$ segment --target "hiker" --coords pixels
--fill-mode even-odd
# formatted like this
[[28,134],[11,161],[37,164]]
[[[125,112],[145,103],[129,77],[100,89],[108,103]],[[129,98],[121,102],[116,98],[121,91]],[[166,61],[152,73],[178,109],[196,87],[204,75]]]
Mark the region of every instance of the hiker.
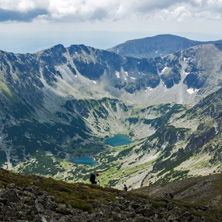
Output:
[[170,192],[169,196],[172,200],[173,198],[173,194],[171,193]]
[[96,173],[95,178],[95,183],[93,184],[96,184],[100,181],[98,179],[99,173]]
[[166,192],[164,197],[166,198],[169,198],[168,192],[167,194]]
[[95,174],[91,174],[90,179],[91,184],[96,184],[95,181],[95,176],[96,178]]
[[128,189],[129,188],[125,185],[127,184],[124,184],[124,190],[127,191]]

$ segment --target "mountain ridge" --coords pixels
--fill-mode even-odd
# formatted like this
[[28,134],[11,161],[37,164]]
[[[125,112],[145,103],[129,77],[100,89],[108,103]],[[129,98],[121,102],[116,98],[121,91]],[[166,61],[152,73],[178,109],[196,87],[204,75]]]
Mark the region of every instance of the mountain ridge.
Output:
[[151,37],[147,37],[139,39],[131,40],[126,41],[125,43],[119,44],[118,45],[108,49],[108,51],[111,51],[116,53],[122,56],[126,56],[140,58],[149,58],[162,57],[167,55],[172,54],[178,51],[184,50],[191,47],[198,45],[215,43],[216,44],[221,43],[222,40],[210,41],[199,41],[191,40],[187,38],[169,34],[161,34],[163,35],[158,35]]
[[[129,57],[123,57],[114,53],[81,45],[73,45],[66,48],[62,45],[57,45],[51,48],[32,54],[17,54],[0,51],[0,152],[1,156],[0,163],[2,167],[20,172],[36,173],[70,181],[87,180],[87,172],[95,169],[103,173],[104,185],[120,188],[125,180],[132,187],[144,186],[150,182],[156,184],[175,179],[221,171],[220,141],[221,129],[221,116],[220,112],[221,90],[217,91],[222,85],[222,46],[211,44],[197,45],[167,56],[148,59],[140,59]],[[104,138],[120,133],[128,134],[134,143],[129,145],[115,148],[107,146],[104,142]],[[71,157],[79,157],[93,154],[100,164],[93,168],[78,166],[70,162]],[[117,179],[114,172],[122,179]],[[187,167],[191,161],[191,168]]]

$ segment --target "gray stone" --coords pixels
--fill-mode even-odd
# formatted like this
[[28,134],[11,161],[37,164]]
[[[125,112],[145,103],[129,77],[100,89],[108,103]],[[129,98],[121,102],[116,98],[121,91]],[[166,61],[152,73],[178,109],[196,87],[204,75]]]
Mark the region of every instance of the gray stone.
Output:
[[112,216],[115,221],[121,221],[122,217],[121,213],[113,212],[112,211]]
[[15,190],[9,189],[11,190],[7,190],[5,194],[2,196],[6,198],[8,202],[14,202],[15,203],[20,201],[20,199],[17,192],[15,191],[17,190]]
[[55,211],[61,214],[65,215],[72,214],[72,212],[70,211],[71,210],[64,207],[60,206],[56,208]]
[[[43,191],[36,187],[17,187],[11,184],[10,188],[0,189],[0,221],[9,222],[25,222],[29,221],[38,222],[73,222],[71,221],[80,222],[116,222],[120,221],[139,222],[167,222],[171,221],[180,222],[201,222],[208,221],[203,218],[196,216],[190,212],[197,212],[199,214],[203,213],[203,215],[207,213],[209,209],[200,207],[192,208],[192,211],[187,208],[185,210],[175,206],[175,203],[171,203],[170,201],[166,202],[166,206],[152,207],[152,200],[147,201],[145,199],[126,196],[126,199],[120,195],[116,200],[109,203],[96,202],[93,206],[94,207],[93,212],[89,213],[81,210],[72,208],[71,204],[59,204],[54,201],[56,201],[55,197],[47,195],[47,192]],[[33,190],[33,193],[29,192]]]

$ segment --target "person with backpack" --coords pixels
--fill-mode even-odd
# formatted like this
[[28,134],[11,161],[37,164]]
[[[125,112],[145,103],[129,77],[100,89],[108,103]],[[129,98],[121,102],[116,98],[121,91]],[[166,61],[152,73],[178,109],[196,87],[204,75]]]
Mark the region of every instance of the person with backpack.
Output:
[[90,179],[91,184],[96,184],[100,181],[98,179],[99,173],[95,173],[97,174],[91,174]]
[[128,191],[128,186],[127,188],[126,184],[124,184],[124,191]]
[[91,184],[95,184],[95,174],[91,174],[90,179]]

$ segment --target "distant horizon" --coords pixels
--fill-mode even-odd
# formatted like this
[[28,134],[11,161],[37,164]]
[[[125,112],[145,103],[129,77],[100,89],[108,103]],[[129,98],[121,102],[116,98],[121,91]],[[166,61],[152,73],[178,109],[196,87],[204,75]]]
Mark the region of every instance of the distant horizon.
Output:
[[214,41],[222,39],[222,1],[193,0],[187,1],[183,0],[177,1],[169,0],[165,1],[157,0],[142,0],[138,1],[134,0],[98,0],[94,1],[90,0],[79,0],[77,1],[69,0],[1,0],[0,7],[0,49],[8,52],[21,53],[34,53],[51,47],[58,44],[62,44],[66,47],[75,44],[82,44],[100,49],[108,49],[129,40],[137,39],[154,36],[161,34],[172,34],[198,41]]
[[[154,37],[160,35],[172,35],[181,37],[186,38],[193,41],[200,41],[204,42],[209,41],[215,41],[222,40],[222,36],[212,35],[208,34],[194,33],[159,33],[155,34],[135,33],[128,32],[122,33],[124,32],[96,31],[84,31],[86,32],[73,33],[73,35],[61,36],[57,35],[54,39],[50,36],[43,38],[36,38],[36,36],[31,36],[24,39],[18,36],[16,38],[8,36],[7,34],[0,36],[0,50],[13,53],[19,53],[23,54],[30,53],[35,53],[55,46],[56,45],[61,44],[65,47],[68,47],[72,45],[78,45],[82,44],[88,46],[99,49],[106,50],[115,46],[123,43],[127,41],[146,38],[150,37]],[[4,38],[7,39],[7,41],[4,41]],[[8,44],[4,43],[8,42]]]

